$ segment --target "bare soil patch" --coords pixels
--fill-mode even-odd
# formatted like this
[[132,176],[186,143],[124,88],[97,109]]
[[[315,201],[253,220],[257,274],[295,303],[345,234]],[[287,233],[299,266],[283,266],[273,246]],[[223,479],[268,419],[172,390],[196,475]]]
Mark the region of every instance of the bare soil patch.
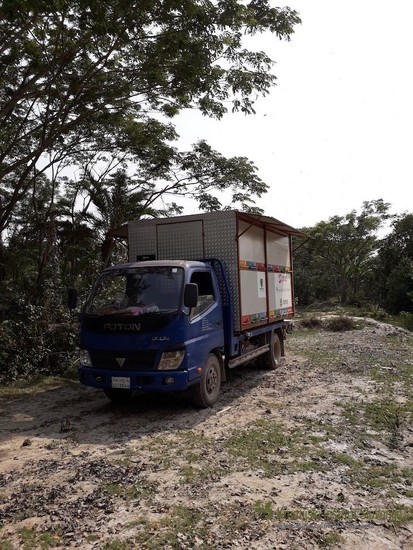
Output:
[[113,407],[101,392],[81,387],[77,382],[58,382],[55,386],[19,393],[3,390],[0,401],[0,548],[163,549],[299,549],[326,548],[413,549],[413,334],[374,321],[358,320],[358,329],[341,332],[297,327],[286,341],[287,358],[277,371],[260,371],[253,365],[235,370],[225,384],[219,401],[212,409],[195,410],[184,396],[138,396],[126,407]]

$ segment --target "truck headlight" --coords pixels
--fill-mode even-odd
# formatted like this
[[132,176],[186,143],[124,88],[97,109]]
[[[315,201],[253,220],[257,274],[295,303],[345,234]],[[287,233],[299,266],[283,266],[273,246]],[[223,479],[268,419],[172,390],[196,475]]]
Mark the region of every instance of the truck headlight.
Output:
[[92,362],[88,351],[83,349],[81,349],[80,352],[80,363],[82,366],[91,367],[92,367]]
[[157,370],[176,370],[181,364],[183,360],[185,353],[184,349],[179,351],[167,351],[162,353],[161,359]]

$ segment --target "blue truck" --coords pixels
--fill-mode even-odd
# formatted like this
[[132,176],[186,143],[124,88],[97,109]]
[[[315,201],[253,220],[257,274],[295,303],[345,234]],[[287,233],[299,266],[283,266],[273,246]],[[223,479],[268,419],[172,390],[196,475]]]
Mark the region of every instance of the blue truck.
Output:
[[[284,355],[284,342],[289,320],[294,312],[292,241],[293,235],[304,236],[301,232],[271,217],[234,211],[223,211],[194,215],[133,221],[111,233],[111,237],[127,239],[129,254],[128,263],[107,267],[96,280],[80,314],[80,356],[79,377],[81,384],[102,389],[108,398],[115,402],[122,402],[137,392],[157,392],[188,391],[195,405],[202,408],[212,406],[216,401],[228,370],[254,360],[261,368],[276,369]],[[73,293],[69,301],[74,308],[76,299]]]

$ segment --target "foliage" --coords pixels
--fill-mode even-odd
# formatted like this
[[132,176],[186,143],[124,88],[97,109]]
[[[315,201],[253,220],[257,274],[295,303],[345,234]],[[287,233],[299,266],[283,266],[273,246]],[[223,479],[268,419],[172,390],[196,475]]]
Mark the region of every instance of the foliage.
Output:
[[321,328],[322,324],[322,320],[321,318],[317,316],[312,315],[310,316],[305,318],[300,321],[300,325],[305,328],[313,329],[314,328]]
[[319,222],[315,227],[303,229],[311,237],[295,252],[296,292],[300,303],[306,304],[316,299],[324,300],[335,297],[343,304],[358,303],[363,293],[363,289],[368,280],[374,255],[378,245],[377,232],[390,217],[388,211],[390,205],[380,199],[363,203],[361,211],[358,215],[355,209],[345,216],[334,216],[328,220]]
[[[389,205],[380,200],[363,203],[361,213],[352,212],[343,217],[335,216],[324,222],[320,222],[312,228],[303,229],[311,237],[305,242],[296,244],[294,256],[295,292],[300,307],[321,301],[338,301],[341,306],[357,306],[361,308],[361,315],[365,314],[378,319],[387,319],[390,314],[401,314],[394,322],[408,328],[412,326],[410,317],[413,311],[413,215],[407,213],[396,216],[389,215]],[[392,220],[388,234],[380,240],[378,234],[388,220]]]
[[61,0],[44,1],[22,0],[18,2],[5,0],[0,9],[0,74],[5,85],[0,92],[0,178],[4,186],[1,199],[0,232],[8,226],[17,205],[33,187],[36,171],[60,171],[69,164],[88,168],[105,159],[111,167],[130,160],[136,165],[138,175],[150,173],[159,182],[169,177],[170,167],[177,153],[170,143],[177,138],[174,126],[166,121],[184,109],[197,108],[205,115],[221,118],[231,105],[233,110],[248,114],[254,112],[253,104],[256,94],[266,95],[276,80],[271,71],[274,62],[263,52],[249,50],[243,47],[242,37],[267,31],[288,40],[299,20],[297,13],[289,8],[272,8],[267,0],[252,0],[248,4],[238,1],[212,3],[187,0],[183,2],[121,0],[109,0],[105,2]]
[[340,316],[327,319],[326,324],[326,328],[331,331],[338,332],[353,330],[356,328],[356,324],[355,320],[351,317],[344,315],[340,315]]
[[352,317],[345,315],[340,315],[328,316],[324,318],[317,315],[311,315],[300,320],[300,326],[304,328],[311,329],[323,329],[336,332],[340,332],[357,329],[356,321]]
[[403,312],[403,311],[399,313],[398,318],[398,324],[408,330],[413,332],[413,313]]
[[393,313],[398,313],[402,311],[413,312],[413,214],[406,214],[398,216],[393,222],[391,233],[383,240],[379,248],[375,270],[375,285],[376,291],[380,298],[380,303],[384,308]]
[[53,373],[62,375],[71,368],[73,360],[72,354],[77,344],[77,326],[63,315],[60,306],[59,311],[61,315],[60,322],[52,322],[49,311],[45,306],[33,305],[28,304],[25,300],[21,299],[10,304],[11,313],[9,318],[0,324],[0,381],[9,382],[19,379],[25,379],[43,374]]

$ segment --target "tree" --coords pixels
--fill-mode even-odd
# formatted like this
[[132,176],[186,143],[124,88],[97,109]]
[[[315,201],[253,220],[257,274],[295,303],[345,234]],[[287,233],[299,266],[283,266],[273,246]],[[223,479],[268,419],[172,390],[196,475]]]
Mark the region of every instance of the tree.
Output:
[[[358,303],[363,293],[363,287],[372,267],[371,262],[378,247],[378,242],[377,232],[389,218],[388,210],[390,205],[379,199],[363,203],[360,215],[354,210],[345,216],[334,216],[328,220],[320,222],[312,228],[304,230],[311,237],[303,247],[304,250],[295,255],[295,270],[304,270],[306,283],[311,279],[313,286],[311,296],[326,298],[327,294],[333,295],[343,304]],[[298,286],[296,295],[300,296],[300,287]],[[309,295],[310,289],[305,290]]]
[[299,306],[306,306],[316,302],[329,300],[335,293],[334,284],[330,273],[326,268],[326,262],[321,256],[316,254],[316,240],[312,236],[314,232],[314,228],[302,228],[301,230],[309,236],[309,240],[305,241],[293,237],[294,273],[295,298]]
[[[222,117],[231,103],[233,110],[253,113],[253,96],[267,93],[276,80],[271,72],[272,62],[265,53],[244,49],[242,36],[268,31],[288,40],[300,18],[294,10],[270,7],[268,0],[251,0],[247,3],[235,0],[216,1],[177,0],[108,0],[104,2],[90,0],[3,0],[0,9],[0,76],[5,84],[0,91],[0,179],[2,186],[0,209],[0,234],[9,224],[15,208],[32,186],[35,173],[60,169],[68,164],[87,165],[91,159],[112,158],[121,162],[136,161],[160,181],[167,176],[176,151],[170,146],[176,135],[173,125],[164,121],[185,108],[197,108],[206,116]],[[152,114],[162,114],[162,120]]]
[[[158,217],[182,213],[182,207],[175,202],[166,202],[169,196],[176,198],[186,196],[198,202],[200,209],[207,211],[228,208],[220,202],[227,200],[232,208],[237,208],[252,212],[260,211],[251,205],[254,201],[250,193],[260,196],[265,192],[267,187],[256,174],[256,168],[251,161],[243,157],[226,158],[211,148],[205,141],[199,141],[190,152],[176,152],[170,162],[169,171],[160,183],[149,167],[140,166],[139,175],[129,176],[125,165],[115,170],[107,169],[100,173],[88,166],[77,186],[73,183],[72,188],[83,197],[83,206],[79,214],[92,220],[104,243],[104,263],[109,258],[112,243],[106,233],[132,219],[138,219],[144,216]],[[221,197],[217,196],[217,192],[224,194],[228,187],[232,187],[232,194]]]
[[398,313],[402,311],[413,312],[413,214],[405,214],[399,216],[393,221],[392,230],[386,238],[381,243],[376,260],[375,271],[375,283],[380,305],[393,313]]

